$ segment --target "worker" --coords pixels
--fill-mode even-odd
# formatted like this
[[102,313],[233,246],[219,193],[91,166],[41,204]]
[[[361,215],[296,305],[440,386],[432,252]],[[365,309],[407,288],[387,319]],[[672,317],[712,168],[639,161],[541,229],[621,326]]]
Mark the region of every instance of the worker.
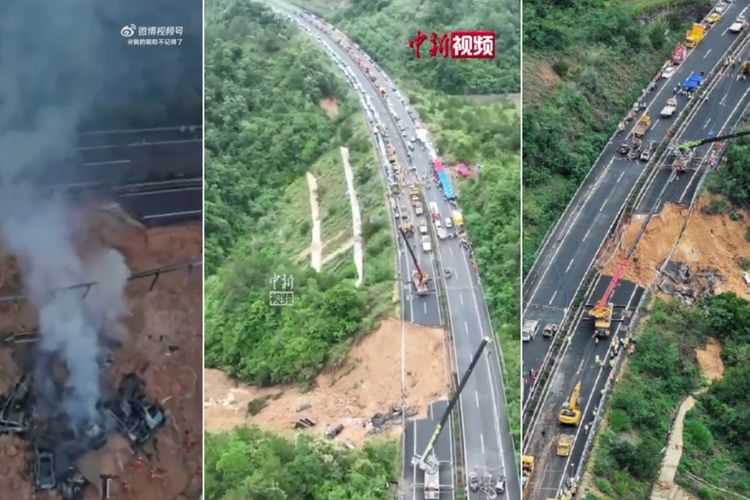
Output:
[[544,428],[543,430],[542,428],[541,433],[542,438],[544,438],[546,434],[546,430]]
[[588,423],[586,425],[585,423],[584,430],[585,434],[589,434],[588,433],[590,427]]
[[614,358],[613,357],[610,361],[610,368],[613,369],[615,368],[616,363],[616,359]]
[[620,122],[618,126],[618,133],[622,133],[625,129],[625,124],[624,122]]
[[600,356],[597,354],[595,357],[595,362],[597,366],[601,366],[602,363],[601,360]]

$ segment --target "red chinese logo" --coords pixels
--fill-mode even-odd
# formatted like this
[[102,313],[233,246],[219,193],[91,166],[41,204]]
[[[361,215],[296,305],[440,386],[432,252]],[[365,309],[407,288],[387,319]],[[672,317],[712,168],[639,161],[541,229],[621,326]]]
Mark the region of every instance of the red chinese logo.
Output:
[[[495,33],[491,31],[459,31],[441,35],[432,31],[430,38],[431,47],[429,53],[432,58],[442,55],[444,57],[489,59],[495,57]],[[418,30],[415,38],[409,40],[409,47],[415,51],[416,58],[421,58],[421,47],[428,38],[427,34]]]

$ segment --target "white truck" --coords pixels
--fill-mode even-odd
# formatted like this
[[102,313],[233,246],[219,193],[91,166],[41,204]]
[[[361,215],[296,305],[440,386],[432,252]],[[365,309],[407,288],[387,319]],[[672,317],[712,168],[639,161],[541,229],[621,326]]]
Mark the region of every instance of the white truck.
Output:
[[668,100],[666,105],[661,109],[660,116],[664,118],[669,118],[673,116],[677,108],[677,98],[673,97]]
[[521,338],[523,342],[528,342],[534,339],[540,324],[538,320],[524,320],[522,327]]

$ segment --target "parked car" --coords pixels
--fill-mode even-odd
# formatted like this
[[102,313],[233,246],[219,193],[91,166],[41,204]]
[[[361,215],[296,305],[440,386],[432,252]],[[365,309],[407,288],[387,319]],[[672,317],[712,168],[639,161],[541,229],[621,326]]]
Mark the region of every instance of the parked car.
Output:
[[676,71],[676,67],[672,66],[668,66],[668,67],[664,69],[661,75],[662,78],[667,79],[674,75]]
[[444,222],[445,226],[445,227],[449,229],[453,227],[453,223],[450,217],[446,217]]
[[422,250],[425,252],[431,252],[432,248],[430,238],[428,235],[424,235],[422,239]]

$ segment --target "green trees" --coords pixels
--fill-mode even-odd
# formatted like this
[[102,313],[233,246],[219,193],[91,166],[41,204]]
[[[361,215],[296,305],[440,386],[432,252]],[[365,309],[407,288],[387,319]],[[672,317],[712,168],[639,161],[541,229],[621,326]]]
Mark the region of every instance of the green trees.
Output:
[[393,484],[398,473],[399,452],[397,444],[388,442],[371,442],[360,450],[352,451],[339,448],[331,442],[300,435],[292,441],[266,433],[254,427],[244,427],[227,434],[207,435],[205,456],[206,498],[210,500],[245,500],[249,499],[288,500],[384,500],[395,497]]
[[710,175],[708,185],[709,190],[725,197],[735,204],[746,208],[750,206],[750,171],[747,167],[750,162],[750,138],[742,137],[731,141],[726,155],[728,160],[721,170]]

